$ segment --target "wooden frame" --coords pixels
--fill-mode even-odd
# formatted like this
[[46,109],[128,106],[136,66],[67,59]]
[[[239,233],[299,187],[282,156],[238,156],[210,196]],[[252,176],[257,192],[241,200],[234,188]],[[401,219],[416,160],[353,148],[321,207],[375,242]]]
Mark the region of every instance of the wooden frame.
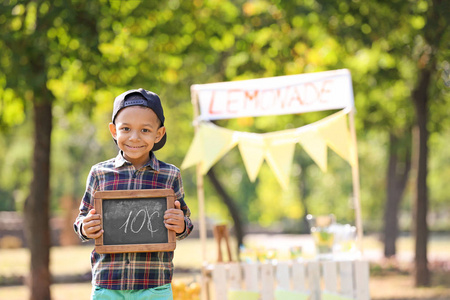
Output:
[[[176,233],[164,227],[164,213],[166,209],[174,208],[175,195],[172,189],[149,189],[147,190],[129,190],[107,191],[99,191],[94,194],[94,207],[97,213],[101,215],[101,225],[105,232],[99,238],[95,239],[95,251],[99,253],[151,252],[166,251],[173,251],[176,247]],[[149,206],[153,212],[150,216]],[[154,231],[153,227],[156,224],[157,226]]]

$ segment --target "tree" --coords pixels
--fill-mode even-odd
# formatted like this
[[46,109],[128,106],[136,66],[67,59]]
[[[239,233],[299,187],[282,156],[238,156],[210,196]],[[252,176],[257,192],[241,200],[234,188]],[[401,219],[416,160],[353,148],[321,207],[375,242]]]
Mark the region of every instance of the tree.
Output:
[[216,191],[220,196],[226,205],[229,211],[234,222],[234,230],[236,235],[238,251],[240,246],[243,245],[244,231],[242,222],[238,207],[233,200],[224,189],[222,185],[217,178],[213,167],[208,171],[207,175],[209,179],[214,187]]
[[[70,111],[76,104],[88,110],[96,96],[99,102],[109,99],[130,86],[149,86],[153,89],[166,85],[173,101],[171,105],[175,107],[181,102],[178,115],[187,124],[191,123],[183,115],[188,115],[188,110],[180,108],[190,106],[189,102],[182,101],[186,85],[179,82],[193,74],[206,74],[198,62],[203,58],[202,51],[193,51],[195,59],[183,61],[189,47],[197,48],[191,34],[197,26],[192,20],[193,4],[185,4],[179,11],[177,3],[164,3],[129,1],[114,1],[107,4],[89,1],[45,1],[22,4],[15,0],[0,3],[0,47],[3,55],[0,60],[2,92],[12,94],[15,102],[33,107],[35,135],[33,162],[33,178],[25,211],[31,256],[30,281],[31,299],[50,299],[50,286],[49,257],[50,237],[49,233],[50,163],[51,139],[53,115],[52,109],[55,101],[63,100],[68,103],[62,107]],[[67,83],[64,78],[74,70],[72,81]],[[202,30],[207,30],[207,18],[203,18]],[[175,142],[177,134],[183,134],[174,130],[171,136]],[[5,111],[11,107],[2,108],[2,116],[8,115]],[[196,38],[201,41],[206,41],[200,33]],[[169,88],[178,84],[177,90]],[[212,4],[216,9],[220,6]],[[156,35],[154,31],[161,30]],[[184,63],[187,69],[182,69]],[[98,89],[107,86],[104,90]]]
[[399,229],[398,214],[401,200],[407,184],[411,167],[411,131],[407,130],[402,137],[391,132],[389,135],[389,159],[386,180],[386,201],[384,211],[384,226],[383,230],[384,248],[384,257],[392,257],[396,255],[396,240],[399,234]]
[[[436,60],[440,59],[445,48],[444,44],[446,39],[444,33],[447,27],[445,14],[449,9],[443,1],[415,1],[414,4],[407,2],[371,2],[345,1],[337,2],[317,1],[323,22],[328,23],[329,32],[335,35],[349,54],[354,54],[356,59],[350,57],[346,60],[350,65],[359,59],[366,64],[359,63],[357,68],[351,68],[353,73],[363,80],[355,80],[356,101],[366,98],[372,102],[366,102],[361,119],[366,124],[376,121],[373,128],[393,132],[395,136],[400,136],[412,126],[411,119],[405,118],[405,110],[408,106],[405,100],[413,99],[414,105],[419,126],[421,148],[418,152],[420,157],[418,165],[419,170],[417,196],[420,204],[417,208],[417,243],[421,244],[416,249],[416,266],[423,277],[427,277],[427,271],[422,268],[426,265],[426,253],[423,249],[427,245],[426,212],[426,158],[427,153],[426,144],[427,136],[426,101],[430,80],[435,72]],[[387,255],[394,255],[398,221],[397,204],[401,197],[407,172],[400,176],[400,181],[394,171],[399,167],[389,167],[387,179],[389,183],[387,200],[385,213],[386,251]],[[391,165],[399,158],[397,154],[397,138],[390,139],[391,144],[389,153]],[[401,164],[408,166],[408,160],[404,155]],[[416,74],[419,78],[416,85],[414,82]],[[437,98],[442,97],[442,93],[436,92]],[[413,89],[413,95],[404,92]],[[393,226],[394,230],[390,230],[387,226]]]
[[415,190],[415,197],[414,214],[415,224],[414,228],[415,238],[415,286],[428,286],[430,283],[430,272],[428,268],[427,252],[428,234],[429,234],[427,222],[428,204],[427,176],[428,172],[428,144],[429,131],[427,127],[429,124],[429,109],[430,91],[432,84],[432,79],[435,77],[437,64],[440,58],[440,53],[444,47],[448,47],[449,36],[448,27],[449,12],[450,7],[446,1],[438,0],[434,0],[429,3],[430,7],[426,17],[426,22],[421,35],[424,42],[417,44],[419,56],[417,81],[412,93],[411,98],[415,107],[417,125],[416,138],[415,160],[417,165],[417,180]]
[[[49,80],[56,78],[64,73],[65,65],[70,64],[75,58],[83,60],[89,65],[90,60],[95,58],[96,40],[96,29],[95,22],[97,10],[88,2],[79,2],[73,5],[69,2],[53,3],[49,1],[33,2],[22,4],[15,1],[1,2],[1,25],[0,33],[3,58],[0,63],[2,74],[8,74],[4,81],[3,90],[12,91],[17,101],[22,100],[32,106],[34,130],[34,144],[32,166],[33,177],[30,187],[30,193],[25,205],[26,234],[31,255],[29,283],[30,287],[30,299],[50,299],[50,292],[51,276],[49,268],[49,251],[51,243],[49,226],[50,210],[50,161],[52,122],[53,121],[52,108],[55,97],[48,87]],[[71,27],[67,24],[78,24]]]

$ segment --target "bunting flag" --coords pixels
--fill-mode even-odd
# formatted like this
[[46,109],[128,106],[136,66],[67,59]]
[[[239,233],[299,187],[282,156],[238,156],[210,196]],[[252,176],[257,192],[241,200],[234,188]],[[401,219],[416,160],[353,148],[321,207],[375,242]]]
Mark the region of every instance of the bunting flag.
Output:
[[265,158],[269,166],[273,171],[281,186],[286,189],[289,184],[290,174],[294,153],[295,147],[295,143],[289,143],[285,144],[276,142],[277,138],[269,139],[269,137],[266,141],[265,150]]
[[340,156],[347,161],[352,165],[354,164],[354,160],[351,154],[351,139],[349,130],[347,124],[347,120],[346,115],[342,111],[333,115],[322,120],[321,124],[318,128],[319,133],[326,142],[329,147]]
[[314,123],[298,128],[276,132],[259,134],[234,131],[217,126],[211,123],[201,122],[181,167],[185,169],[194,165],[199,165],[202,174],[206,174],[211,167],[230,150],[237,145],[241,154],[249,179],[254,183],[264,160],[265,160],[283,188],[288,188],[293,158],[296,144],[299,143],[306,152],[319,167],[322,171],[327,172],[327,149],[330,148],[353,166],[356,162],[356,152],[351,141],[351,136],[347,124],[347,111],[343,110]]
[[188,152],[181,166],[184,169],[197,164],[201,164],[201,170],[202,174],[206,174],[211,167],[222,157],[237,144],[237,140],[233,139],[234,133],[233,131],[216,126],[210,123],[203,123],[196,134]]
[[314,127],[313,129],[299,133],[299,142],[303,148],[312,159],[319,167],[323,172],[327,172],[327,145],[325,140],[321,138],[316,129]]
[[182,169],[185,169],[200,163],[202,162],[203,155],[203,141],[201,131],[203,126],[201,126],[198,131],[194,136],[194,138],[186,155],[181,166]]
[[242,134],[239,139],[238,147],[240,151],[247,173],[251,182],[255,181],[260,169],[264,159],[264,150],[265,144],[264,140],[262,136],[258,134]]

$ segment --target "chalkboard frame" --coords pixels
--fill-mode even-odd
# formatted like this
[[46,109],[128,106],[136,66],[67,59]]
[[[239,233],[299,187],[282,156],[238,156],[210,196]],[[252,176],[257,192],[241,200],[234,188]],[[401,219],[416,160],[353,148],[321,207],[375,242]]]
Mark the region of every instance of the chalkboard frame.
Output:
[[[101,225],[103,229],[103,218],[104,216],[103,205],[104,201],[121,199],[130,201],[142,199],[149,200],[153,198],[166,198],[167,209],[174,208],[175,195],[172,189],[148,189],[144,190],[125,190],[103,191],[97,191],[94,195],[94,207],[97,213],[101,215]],[[176,249],[176,235],[174,231],[164,228],[167,232],[167,243],[143,243],[135,244],[105,245],[103,235],[95,239],[95,251],[98,253],[116,253],[139,252],[149,252],[172,251]]]

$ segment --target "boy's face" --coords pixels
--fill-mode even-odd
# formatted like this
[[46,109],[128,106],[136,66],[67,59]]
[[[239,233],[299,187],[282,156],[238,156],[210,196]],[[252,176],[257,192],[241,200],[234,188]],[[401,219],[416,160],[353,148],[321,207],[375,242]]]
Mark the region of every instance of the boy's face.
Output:
[[108,125],[113,138],[117,141],[118,147],[124,152],[124,157],[134,165],[138,169],[144,165],[149,159],[149,153],[152,149],[154,144],[160,140],[165,133],[165,127],[160,127],[160,121],[154,112],[149,108],[138,106],[130,106],[120,110],[115,119],[115,124],[111,123]]

